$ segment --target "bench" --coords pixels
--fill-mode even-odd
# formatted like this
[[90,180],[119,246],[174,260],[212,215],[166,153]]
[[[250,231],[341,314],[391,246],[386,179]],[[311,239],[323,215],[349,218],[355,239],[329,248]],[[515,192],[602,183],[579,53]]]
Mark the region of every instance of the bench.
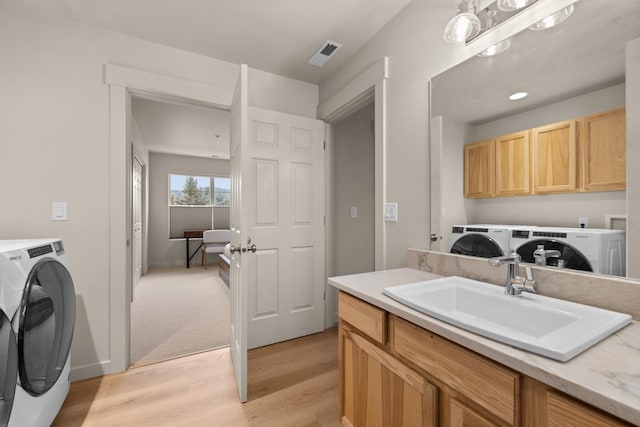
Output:
[[218,254],[218,271],[219,275],[228,287],[230,286],[230,261],[227,256],[223,254]]

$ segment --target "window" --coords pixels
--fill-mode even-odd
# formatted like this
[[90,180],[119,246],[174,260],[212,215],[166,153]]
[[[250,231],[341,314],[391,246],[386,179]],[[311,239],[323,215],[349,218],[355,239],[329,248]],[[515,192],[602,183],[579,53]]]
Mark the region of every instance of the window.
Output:
[[230,207],[230,178],[224,177],[215,177],[193,176],[179,175],[169,174],[170,183],[169,200],[169,206],[205,206],[226,207]]
[[214,201],[213,205],[217,207],[230,207],[230,178],[215,177],[213,178],[214,186],[214,195],[213,199]]
[[217,177],[190,175],[169,174],[169,189],[168,194],[169,216],[169,238],[174,239],[183,238],[184,230],[228,229],[229,225],[230,187],[230,177]]
[[210,191],[212,178],[208,177],[196,176],[174,175],[170,174],[169,206],[210,206]]

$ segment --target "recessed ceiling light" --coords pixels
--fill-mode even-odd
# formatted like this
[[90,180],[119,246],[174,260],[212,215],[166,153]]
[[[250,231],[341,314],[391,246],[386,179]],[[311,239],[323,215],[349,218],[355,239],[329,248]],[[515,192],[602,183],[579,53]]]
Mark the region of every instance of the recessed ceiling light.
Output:
[[526,97],[529,94],[526,92],[516,92],[509,96],[509,100],[518,100]]

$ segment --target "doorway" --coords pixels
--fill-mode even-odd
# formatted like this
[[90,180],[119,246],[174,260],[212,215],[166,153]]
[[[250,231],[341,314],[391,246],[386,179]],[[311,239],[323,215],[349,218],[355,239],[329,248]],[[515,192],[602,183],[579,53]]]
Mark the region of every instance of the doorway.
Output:
[[331,159],[333,183],[332,193],[332,250],[331,248],[333,270],[332,275],[343,275],[374,271],[375,269],[375,103],[371,102],[348,116],[332,124],[332,146]]
[[[202,264],[203,259],[199,249],[200,239],[191,240],[190,253],[194,256],[186,269],[184,229],[229,229],[229,207],[224,205],[217,188],[220,181],[229,177],[229,112],[208,106],[188,104],[171,99],[134,93],[131,100],[131,115],[133,155],[132,174],[132,292],[130,334],[130,365],[142,365],[227,346],[229,342],[229,290],[218,273],[217,254],[208,254],[206,270]],[[138,245],[141,240],[141,221],[147,224],[145,236],[148,243],[143,262]],[[184,193],[184,185],[177,180],[192,177],[198,186],[189,186],[190,194]],[[146,205],[146,221],[142,221],[141,205]],[[146,170],[145,179],[141,178],[143,162]],[[143,186],[147,189],[143,202],[141,192]]]

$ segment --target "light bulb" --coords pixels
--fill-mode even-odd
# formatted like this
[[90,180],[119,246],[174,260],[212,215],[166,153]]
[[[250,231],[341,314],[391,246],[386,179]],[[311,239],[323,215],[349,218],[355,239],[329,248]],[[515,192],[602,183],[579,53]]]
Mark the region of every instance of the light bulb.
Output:
[[539,21],[533,25],[528,28],[534,30],[542,30],[551,28],[559,24],[569,18],[574,11],[575,8],[573,4],[572,4],[554,13]]
[[498,0],[496,4],[499,10],[506,11],[514,11],[525,7],[531,4],[537,0]]
[[480,31],[480,21],[476,15],[472,13],[466,12],[457,15],[451,19],[444,29],[444,37],[445,41],[454,43],[457,42],[464,42],[476,36]]

